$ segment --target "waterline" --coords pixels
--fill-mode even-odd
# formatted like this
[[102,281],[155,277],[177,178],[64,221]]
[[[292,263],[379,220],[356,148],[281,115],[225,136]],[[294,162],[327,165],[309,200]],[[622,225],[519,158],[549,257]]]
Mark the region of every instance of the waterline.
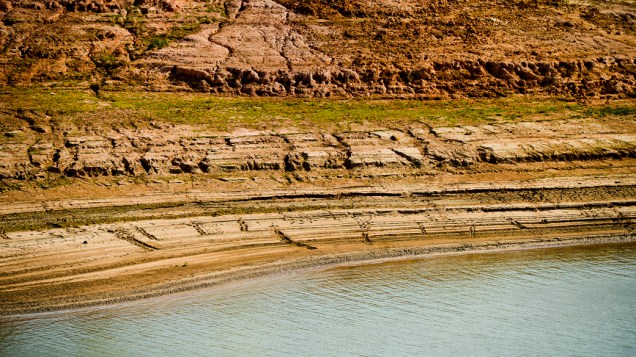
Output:
[[633,355],[636,336],[636,250],[636,244],[601,245],[443,257],[346,267],[263,278],[220,287],[132,303],[76,311],[2,318],[0,322],[0,350],[2,355],[154,355],[158,354],[199,355],[362,355],[366,356],[407,355],[485,355],[502,354]]

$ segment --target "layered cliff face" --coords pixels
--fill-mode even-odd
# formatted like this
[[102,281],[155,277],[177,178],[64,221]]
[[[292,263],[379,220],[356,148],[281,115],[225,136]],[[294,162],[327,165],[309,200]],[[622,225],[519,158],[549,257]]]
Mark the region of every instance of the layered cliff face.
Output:
[[600,3],[589,1],[440,1],[436,0],[374,1],[213,0],[209,1],[164,0],[2,1],[0,7],[1,83],[13,85],[36,83],[98,83],[103,86],[143,86],[156,90],[192,89],[215,93],[268,96],[369,96],[444,98],[451,97],[489,97],[520,93],[558,94],[577,98],[636,97],[636,7],[632,1],[613,0]]
[[242,128],[228,132],[206,130],[201,126],[179,125],[157,122],[137,127],[142,120],[133,120],[136,125],[121,123],[107,123],[101,128],[84,123],[90,114],[80,115],[83,119],[69,120],[59,114],[20,110],[12,131],[6,131],[0,145],[0,193],[24,182],[46,182],[64,178],[111,179],[146,178],[190,179],[192,175],[215,180],[227,176],[244,178],[259,174],[299,182],[340,177],[415,177],[446,174],[450,172],[498,172],[502,170],[569,170],[580,165],[631,170],[636,153],[636,125],[632,120],[618,117],[598,119],[545,120],[510,122],[503,120],[486,124],[452,126],[416,121],[404,125],[386,120],[385,127],[367,122],[363,128],[348,128],[340,126],[327,130],[300,125],[259,130]]

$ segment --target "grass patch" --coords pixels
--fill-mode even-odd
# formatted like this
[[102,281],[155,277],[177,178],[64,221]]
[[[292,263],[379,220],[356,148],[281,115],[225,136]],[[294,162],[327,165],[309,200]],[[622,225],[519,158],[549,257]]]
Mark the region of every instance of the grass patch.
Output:
[[185,23],[173,26],[167,33],[161,34],[150,38],[149,42],[146,49],[147,51],[156,50],[166,47],[173,41],[181,39],[186,36],[190,34],[198,32],[200,30],[201,24],[207,24],[212,23],[210,19],[206,17],[201,17],[195,22]]
[[122,66],[126,63],[124,62],[113,55],[112,53],[103,52],[98,55],[91,57],[91,59],[97,68],[103,70],[107,73],[113,72],[111,71]]
[[636,110],[636,102],[622,102],[594,107],[587,106],[574,102],[568,102],[551,99],[534,99],[514,98],[471,100],[438,101],[396,100],[371,100],[365,99],[343,100],[259,98],[213,97],[204,94],[184,93],[112,93],[108,96],[114,108],[140,113],[158,120],[178,124],[202,125],[223,130],[238,126],[254,127],[295,125],[329,129],[334,126],[346,124],[372,124],[390,126],[407,125],[414,122],[422,122],[433,126],[446,125],[476,125],[505,122],[568,119],[584,117],[610,117],[633,118]]
[[156,36],[151,39],[149,44],[148,45],[147,50],[152,51],[150,50],[160,49],[168,46],[170,41],[164,36]]
[[621,106],[617,107],[611,106],[606,106],[594,108],[588,108],[585,113],[590,116],[599,117],[612,117],[616,116],[636,118],[636,104],[631,106]]
[[340,129],[348,125],[370,125],[390,127],[398,127],[417,122],[435,126],[474,125],[523,121],[536,121],[583,118],[618,119],[633,120],[636,116],[636,101],[628,100],[589,105],[552,99],[519,97],[494,99],[434,101],[361,99],[342,100],[271,98],[218,97],[197,93],[104,92],[97,99],[91,90],[65,90],[37,88],[25,89],[5,88],[0,90],[0,108],[5,113],[21,109],[44,113],[51,116],[56,120],[68,120],[81,126],[100,126],[123,121],[137,125],[154,121],[176,124],[188,124],[214,130],[228,130],[238,127],[257,128],[308,127],[326,130]]

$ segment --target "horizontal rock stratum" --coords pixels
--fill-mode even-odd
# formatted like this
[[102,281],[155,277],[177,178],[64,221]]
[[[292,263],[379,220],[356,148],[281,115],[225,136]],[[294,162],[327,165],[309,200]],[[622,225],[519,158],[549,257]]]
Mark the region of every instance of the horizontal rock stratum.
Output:
[[167,125],[162,128],[135,129],[122,129],[101,135],[81,136],[69,136],[59,141],[30,143],[28,139],[18,143],[0,144],[0,179],[41,179],[51,172],[71,177],[128,176],[163,176],[175,174],[223,173],[264,171],[277,172],[323,173],[334,176],[364,169],[383,169],[409,174],[427,173],[441,167],[470,167],[481,164],[508,164],[530,162],[567,162],[581,160],[617,160],[636,157],[636,136],[633,123],[601,124],[592,120],[529,122],[472,126],[436,127],[414,124],[407,130],[380,129],[371,131],[339,132],[307,132],[288,130],[284,132],[245,130],[232,133],[197,132],[186,126]]

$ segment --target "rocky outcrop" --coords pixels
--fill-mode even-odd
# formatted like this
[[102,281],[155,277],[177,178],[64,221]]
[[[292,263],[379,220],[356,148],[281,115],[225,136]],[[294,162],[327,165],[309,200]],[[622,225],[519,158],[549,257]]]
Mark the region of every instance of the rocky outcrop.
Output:
[[[636,58],[601,57],[591,61],[522,63],[469,61],[433,63],[431,67],[401,71],[397,77],[392,73],[361,70],[324,69],[310,72],[277,70],[271,71],[254,68],[217,67],[204,70],[175,65],[172,70],[175,79],[184,80],[198,90],[239,95],[273,96],[290,95],[308,97],[336,97],[345,95],[364,96],[386,96],[431,98],[450,97],[499,97],[515,93],[563,95],[582,99],[608,96],[636,97],[636,81],[633,76],[636,66]],[[595,69],[594,65],[602,65],[602,69]],[[612,73],[610,78],[605,73]]]
[[478,147],[479,156],[483,161],[493,163],[508,163],[542,161],[560,161],[583,160],[613,158],[631,157],[635,155],[634,148],[636,144],[636,136],[626,135],[617,139],[612,137],[596,138],[549,140],[543,142],[521,141],[517,140],[483,144]]
[[284,139],[291,144],[290,152],[285,156],[285,170],[290,172],[295,171],[307,171],[325,169],[343,169],[347,158],[346,152],[342,148],[337,139],[332,134],[325,134],[317,135],[298,133],[300,134],[289,134],[283,135]]
[[283,166],[284,154],[288,151],[287,146],[283,139],[277,136],[257,133],[249,133],[245,136],[225,137],[224,140],[225,145],[218,146],[210,148],[205,158],[200,165],[204,172],[248,170],[280,170]]
[[151,53],[146,62],[154,66],[161,66],[169,70],[172,79],[186,81],[196,88],[217,93],[231,93],[249,95],[287,95],[291,89],[313,95],[315,88],[328,82],[331,78],[330,72],[324,69],[330,68],[331,58],[311,47],[307,38],[293,28],[287,20],[289,13],[287,9],[271,0],[248,0],[237,3],[229,2],[227,6],[228,17],[233,20],[222,26],[210,25],[198,33],[187,37],[176,45]]
[[[636,51],[625,47],[621,54],[542,60],[534,58],[508,59],[468,56],[447,59],[423,60],[398,66],[374,64],[362,65],[326,54],[333,50],[325,47],[319,52],[306,33],[298,30],[296,15],[272,0],[251,0],[241,2],[240,6],[228,5],[231,21],[221,26],[210,26],[198,34],[172,46],[151,54],[147,60],[155,66],[171,66],[172,79],[186,82],[198,90],[239,95],[277,96],[288,95],[308,97],[361,96],[423,97],[428,98],[451,97],[496,97],[516,93],[538,93],[564,95],[579,98],[590,98],[602,96],[636,97],[636,83],[633,74],[636,69]],[[197,55],[192,52],[195,47],[206,56]],[[354,47],[364,45],[357,42]]]
[[338,176],[348,172],[375,170],[412,174],[429,172],[447,167],[477,167],[484,164],[498,164],[532,162],[565,162],[581,160],[618,160],[628,157],[636,157],[636,138],[629,126],[607,127],[592,121],[552,121],[472,126],[432,127],[414,124],[405,131],[384,129],[368,131],[323,133],[295,131],[281,133],[243,130],[232,133],[196,133],[179,126],[120,131],[109,135],[69,136],[62,142],[43,142],[0,145],[0,179],[25,179],[46,177],[47,172],[72,177],[123,176],[217,173],[244,171],[259,171],[298,172],[319,171]]

